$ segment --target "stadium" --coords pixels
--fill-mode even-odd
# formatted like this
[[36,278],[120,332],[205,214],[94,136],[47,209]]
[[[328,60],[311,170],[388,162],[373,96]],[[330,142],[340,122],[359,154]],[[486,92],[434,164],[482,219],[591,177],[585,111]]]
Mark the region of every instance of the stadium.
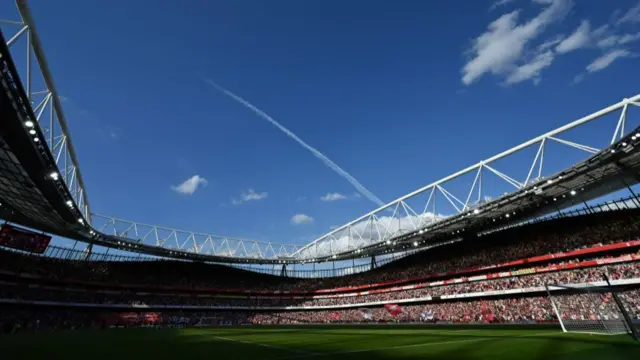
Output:
[[[322,358],[347,359],[636,359],[640,351],[640,95],[631,96],[598,110],[583,102],[588,115],[572,114],[576,120],[556,123],[556,128],[445,176],[396,199],[304,243],[260,241],[181,230],[96,214],[91,205],[63,108],[68,104],[57,90],[36,21],[26,0],[16,0],[16,15],[1,14],[0,51],[0,216],[4,221],[0,229],[0,355],[2,359],[100,359],[175,358],[291,359]],[[219,91],[280,127],[277,122],[242,98],[211,82]],[[518,171],[506,172],[504,160],[527,153]],[[575,135],[577,130],[598,123],[597,141]],[[311,147],[314,156],[345,171]],[[560,147],[560,162],[552,160],[554,147]],[[70,239],[73,246],[62,246],[55,239]]]

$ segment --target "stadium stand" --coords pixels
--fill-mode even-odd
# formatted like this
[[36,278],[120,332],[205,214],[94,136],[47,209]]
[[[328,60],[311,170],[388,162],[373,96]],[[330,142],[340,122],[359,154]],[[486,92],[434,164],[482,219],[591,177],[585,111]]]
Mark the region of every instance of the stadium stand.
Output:
[[[26,254],[13,250],[0,250],[0,302],[4,305],[0,315],[0,328],[7,332],[87,327],[124,326],[199,326],[233,324],[278,324],[396,322],[494,322],[501,323],[558,321],[546,294],[545,285],[596,283],[608,272],[612,285],[618,286],[633,318],[640,319],[640,231],[639,212],[626,210],[549,221],[493,233],[479,238],[425,251],[372,271],[352,276],[315,280],[282,278],[216,265],[161,260],[136,263],[65,260]],[[603,295],[601,304],[585,306],[580,295],[557,290],[571,310],[564,315],[577,318],[612,317],[619,316],[606,307],[613,303]]]

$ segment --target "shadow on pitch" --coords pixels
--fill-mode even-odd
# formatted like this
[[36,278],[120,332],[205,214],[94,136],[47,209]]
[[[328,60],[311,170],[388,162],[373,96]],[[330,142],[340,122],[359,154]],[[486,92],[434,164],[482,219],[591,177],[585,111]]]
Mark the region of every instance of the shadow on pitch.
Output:
[[[277,357],[262,355],[258,345],[246,344],[235,344],[247,350],[253,349],[257,353],[249,358],[253,360],[264,359],[280,360],[309,359],[362,359],[373,360],[396,359],[489,359],[493,360],[506,359],[540,360],[547,359],[578,360],[603,359],[640,359],[640,346],[625,339],[595,336],[588,337],[557,333],[537,335],[492,334],[488,332],[476,332],[458,331],[409,334],[383,330],[378,332],[364,331],[360,334],[355,328],[348,332],[332,329],[259,329],[221,329],[220,335],[249,342],[260,342],[260,336],[281,337],[289,340],[276,345],[292,351],[287,355]],[[205,352],[209,346],[215,348],[219,343],[206,341],[207,334],[202,334],[184,340],[190,343],[189,349],[200,348]],[[304,336],[308,334],[321,341],[312,343],[306,342]],[[408,340],[400,342],[386,342],[382,339],[400,338]],[[296,351],[303,351],[316,353],[312,355],[290,354]],[[269,344],[270,340],[264,339],[265,344]],[[524,342],[517,340],[530,340]]]
[[[241,336],[253,337],[263,335],[274,335],[286,336],[292,334],[299,336],[305,334],[341,338],[345,338],[345,342],[353,341],[347,338],[359,337],[375,339],[380,338],[413,338],[418,343],[437,342],[444,342],[470,339],[488,339],[499,340],[528,339],[544,341],[568,342],[609,345],[614,344],[621,347],[638,348],[638,344],[625,341],[627,337],[622,338],[618,337],[596,336],[576,336],[572,334],[566,334],[559,332],[551,332],[544,334],[544,330],[537,334],[522,335],[504,334],[496,334],[489,331],[468,332],[473,329],[463,329],[459,331],[448,329],[441,329],[447,332],[418,332],[414,334],[400,333],[383,329],[376,329],[380,331],[372,331],[368,328],[360,333],[357,328],[345,329],[291,328],[287,329],[277,328],[256,328],[220,328],[220,335],[232,337]],[[326,339],[325,344],[344,342]]]

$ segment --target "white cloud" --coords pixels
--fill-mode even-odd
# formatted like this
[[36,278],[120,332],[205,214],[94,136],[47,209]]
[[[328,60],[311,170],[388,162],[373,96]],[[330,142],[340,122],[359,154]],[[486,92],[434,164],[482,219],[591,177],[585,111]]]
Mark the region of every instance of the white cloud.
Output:
[[282,132],[301,146],[312,153],[317,158],[323,162],[324,164],[346,180],[362,194],[381,207],[384,203],[366,188],[356,179],[351,175],[318,150],[308,144],[291,131],[285,127],[269,115],[246,100],[241,97],[222,87],[210,79],[203,79],[206,83],[215,88],[250,110],[260,117],[273,125]]
[[626,34],[619,37],[618,42],[619,45],[625,44],[640,40],[640,33],[635,33],[637,34]]
[[359,193],[355,193],[352,195],[356,198],[360,198],[363,196]]
[[499,0],[495,2],[494,2],[489,9],[490,11],[499,7],[507,5],[510,3],[511,3],[515,0]]
[[313,218],[305,214],[295,214],[291,219],[291,223],[295,225],[308,224],[310,224],[314,222]]
[[181,194],[188,195],[192,195],[200,186],[204,186],[208,183],[206,179],[198,175],[194,175],[186,180],[180,184],[175,186],[171,186],[171,189]]
[[585,75],[583,74],[577,74],[573,79],[571,85],[575,85],[579,83],[584,79]]
[[640,32],[635,34],[611,35],[601,39],[597,42],[597,46],[601,48],[607,48],[626,44],[640,40]]
[[528,44],[538,36],[548,25],[561,19],[568,13],[572,4],[570,0],[536,0],[537,3],[549,5],[534,18],[522,24],[518,24],[520,11],[516,11],[503,15],[489,25],[486,32],[475,39],[470,51],[473,55],[471,59],[462,69],[462,81],[465,85],[469,85],[477,80],[486,73],[497,75],[509,74],[517,69],[517,64],[521,59]]
[[612,35],[605,38],[601,39],[597,42],[597,46],[603,48],[611,47],[617,45],[619,36],[615,35]]
[[561,54],[576,50],[585,47],[589,45],[591,36],[590,21],[584,20],[576,30],[570,36],[565,39],[556,47],[556,51]]
[[356,224],[349,230],[344,229],[334,232],[330,240],[318,242],[316,246],[310,246],[300,254],[311,258],[318,257],[328,256],[335,252],[340,252],[352,250],[370,245],[387,239],[390,237],[395,237],[415,230],[446,217],[442,215],[436,215],[428,212],[420,216],[416,215],[406,216],[380,216],[373,225],[370,220],[364,220]]
[[232,204],[237,205],[239,205],[245,202],[252,201],[256,201],[261,200],[268,197],[268,193],[266,192],[258,193],[253,190],[255,189],[248,189],[248,191],[246,192],[242,192],[240,198],[238,199],[232,199]]
[[536,56],[533,60],[516,68],[506,79],[506,84],[513,84],[528,80],[533,78],[536,85],[540,80],[540,72],[552,64],[554,57],[554,52],[549,50]]
[[590,73],[599,71],[604,69],[610,65],[616,60],[620,58],[628,57],[632,55],[628,50],[621,49],[617,49],[609,52],[596,59],[590,64],[585,68]]
[[617,21],[617,24],[630,23],[640,23],[640,1],[637,5],[632,8],[624,15]]
[[564,40],[564,35],[558,35],[552,39],[548,40],[545,42],[541,44],[537,48],[539,52],[542,52],[556,46],[558,44]]
[[320,198],[323,201],[333,201],[346,199],[346,196],[336,192],[332,193],[328,193]]

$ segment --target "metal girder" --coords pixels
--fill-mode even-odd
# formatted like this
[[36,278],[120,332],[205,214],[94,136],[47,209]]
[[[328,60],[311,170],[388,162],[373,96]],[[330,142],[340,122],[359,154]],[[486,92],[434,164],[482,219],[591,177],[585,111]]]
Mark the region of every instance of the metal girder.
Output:
[[140,244],[156,246],[167,249],[191,252],[202,255],[237,258],[243,258],[255,260],[277,260],[283,258],[288,258],[299,249],[300,245],[284,244],[279,244],[268,242],[234,238],[193,232],[129,221],[103,215],[91,214],[93,228],[100,233],[125,240],[132,240]]
[[[309,260],[334,259],[355,252],[355,257],[366,248],[381,244],[392,247],[399,236],[417,232],[426,234],[430,228],[452,216],[468,212],[479,211],[474,209],[483,203],[483,196],[491,195],[486,201],[506,194],[492,194],[482,187],[482,179],[490,173],[508,185],[515,192],[540,181],[550,174],[544,172],[543,164],[549,143],[553,142],[567,148],[572,148],[584,153],[585,159],[603,149],[560,138],[561,134],[617,111],[621,111],[616,123],[611,126],[615,128],[610,144],[614,143],[625,136],[625,128],[630,128],[627,124],[627,112],[629,105],[638,106],[640,95],[636,95],[544,134],[443,178],[393,201],[354,220],[316,239],[293,254],[294,258],[301,260]],[[498,170],[494,165],[497,161],[508,157],[530,147],[538,147],[525,177],[521,182],[515,174],[510,175]],[[461,200],[445,187],[454,180],[475,171],[475,176],[463,193],[465,201]],[[449,207],[449,213],[438,211],[442,206],[442,200],[437,207],[435,199],[439,196]],[[421,212],[417,212],[407,203],[417,199],[415,206],[420,205]],[[477,191],[476,201],[471,200]],[[537,167],[537,176],[533,178]]]
[[18,12],[16,16],[22,20],[8,19],[0,19],[0,25],[4,33],[11,34],[6,43],[14,58],[22,58],[22,54],[26,53],[24,65],[16,64],[23,84],[36,116],[33,127],[39,127],[41,131],[46,137],[46,143],[56,160],[56,164],[59,170],[59,176],[65,183],[73,199],[67,206],[78,208],[86,220],[90,221],[90,206],[88,196],[76,154],[67,124],[60,97],[55,85],[33,18],[26,0],[16,0]]
[[[628,124],[627,108],[640,106],[640,95],[627,99],[540,136],[443,178],[391,202],[318,238],[309,244],[304,246],[271,243],[209,235],[145,224],[92,214],[86,189],[64,115],[61,98],[57,91],[30,11],[26,0],[16,0],[20,20],[0,20],[0,27],[10,35],[6,44],[12,53],[26,51],[25,64],[18,72],[35,116],[33,127],[45,135],[40,143],[46,142],[59,171],[51,176],[63,180],[72,198],[66,205],[80,211],[86,220],[78,219],[80,223],[87,226],[86,232],[74,232],[72,237],[83,241],[90,239],[102,245],[170,257],[178,253],[183,258],[196,254],[198,260],[207,260],[206,256],[244,261],[265,260],[272,262],[305,262],[358,256],[373,246],[384,245],[388,247],[383,253],[406,251],[406,245],[401,249],[393,249],[394,244],[409,233],[431,233],[461,214],[472,214],[489,205],[502,206],[504,195],[519,192],[542,181],[550,173],[544,165],[549,161],[548,146],[553,143],[582,152],[585,157],[596,156],[604,149],[559,137],[568,131],[621,109],[612,137],[607,143],[614,144],[627,135],[627,129],[634,128]],[[526,174],[515,174],[500,168],[498,161],[529,148],[536,150]],[[487,183],[492,177],[508,185],[509,191],[502,194],[492,193]],[[467,174],[472,174],[473,181],[463,187],[463,191],[450,184]],[[424,245],[413,243],[417,249]],[[102,238],[101,233],[107,234],[109,238]],[[443,206],[451,209],[442,211]],[[37,66],[32,65],[35,58]]]

